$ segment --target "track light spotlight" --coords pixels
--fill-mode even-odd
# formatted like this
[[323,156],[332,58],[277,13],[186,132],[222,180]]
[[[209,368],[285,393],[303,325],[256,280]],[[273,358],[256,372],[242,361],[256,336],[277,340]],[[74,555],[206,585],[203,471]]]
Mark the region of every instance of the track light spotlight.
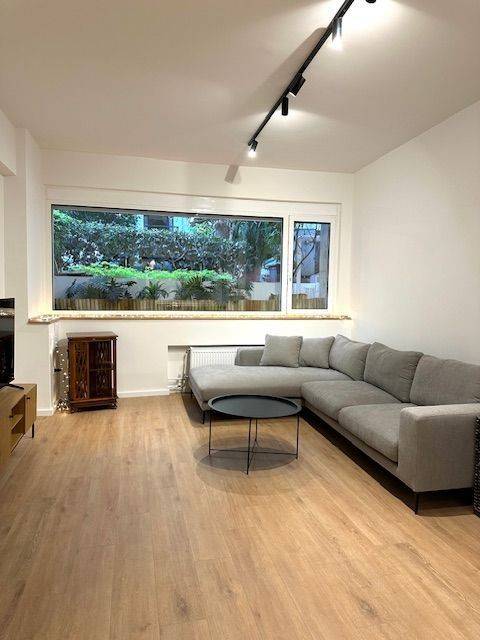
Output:
[[288,91],[289,94],[296,97],[305,82],[305,78],[300,75],[295,77]]
[[342,50],[343,47],[342,42],[342,33],[343,29],[342,22],[342,17],[340,17],[335,20],[333,24],[332,35],[332,47],[336,50]]
[[[289,113],[289,96],[296,96],[305,82],[303,75],[307,69],[324,45],[330,42],[331,37],[332,48],[337,49],[342,49],[342,20],[356,0],[342,0],[341,5],[327,27],[323,29],[319,39],[298,69],[290,82],[285,88],[280,97],[276,100],[255,131],[249,140],[248,144],[249,148],[248,154],[251,158],[256,156],[257,140],[271,119],[277,112],[280,106],[284,117]],[[370,4],[375,4],[377,0],[365,0]]]

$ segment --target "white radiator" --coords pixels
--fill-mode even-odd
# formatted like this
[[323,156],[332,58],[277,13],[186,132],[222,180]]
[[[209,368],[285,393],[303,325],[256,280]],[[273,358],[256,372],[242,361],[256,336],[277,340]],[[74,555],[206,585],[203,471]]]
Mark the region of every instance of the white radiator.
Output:
[[237,346],[212,346],[210,347],[190,347],[189,368],[190,369],[197,367],[209,365],[227,365],[234,364],[235,359],[238,348]]

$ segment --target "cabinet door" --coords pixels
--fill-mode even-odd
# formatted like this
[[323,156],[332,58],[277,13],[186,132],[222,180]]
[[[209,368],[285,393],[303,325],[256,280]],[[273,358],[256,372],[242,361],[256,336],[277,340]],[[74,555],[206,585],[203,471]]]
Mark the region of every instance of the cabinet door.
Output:
[[37,394],[36,386],[32,386],[31,388],[26,390],[25,403],[25,429],[26,431],[30,430],[36,419],[37,415],[36,410],[37,402],[36,398]]
[[70,383],[69,392],[71,401],[81,400],[89,398],[89,346],[88,342],[83,342],[71,341],[69,344],[69,369]]
[[3,413],[0,417],[0,466],[4,464],[10,455],[11,443],[11,436],[10,423],[9,418],[7,414],[3,415]]

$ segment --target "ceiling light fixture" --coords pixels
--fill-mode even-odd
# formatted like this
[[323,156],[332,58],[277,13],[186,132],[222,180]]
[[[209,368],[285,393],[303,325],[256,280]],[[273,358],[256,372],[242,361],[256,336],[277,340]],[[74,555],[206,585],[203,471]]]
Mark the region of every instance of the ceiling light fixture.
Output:
[[297,96],[300,90],[305,82],[305,78],[301,75],[297,75],[289,86],[288,95],[295,96],[293,97]]
[[340,51],[343,49],[342,38],[342,18],[338,18],[334,23],[333,27],[332,36],[332,46],[335,50]]
[[[320,50],[332,35],[333,44],[334,48],[339,42],[341,45],[342,25],[342,19],[353,4],[355,0],[344,0],[344,1],[332,20],[323,33],[319,40],[298,70],[279,98],[274,104],[254,133],[248,143],[249,148],[248,157],[255,157],[258,143],[257,138],[263,130],[279,107],[282,106],[282,115],[288,115],[288,96],[297,96],[305,81],[303,74]],[[367,3],[374,4],[377,0],[366,0]]]

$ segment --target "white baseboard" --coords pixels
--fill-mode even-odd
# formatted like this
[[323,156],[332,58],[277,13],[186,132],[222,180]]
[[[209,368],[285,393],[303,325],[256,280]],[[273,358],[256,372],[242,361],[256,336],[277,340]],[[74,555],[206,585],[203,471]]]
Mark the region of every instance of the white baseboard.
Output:
[[144,390],[130,391],[118,391],[118,397],[121,398],[139,397],[160,396],[165,396],[170,394],[170,390],[167,388],[163,388],[159,389]]
[[55,408],[53,407],[49,407],[51,408],[41,408],[37,409],[37,415],[42,417],[46,417],[51,416],[55,413]]

